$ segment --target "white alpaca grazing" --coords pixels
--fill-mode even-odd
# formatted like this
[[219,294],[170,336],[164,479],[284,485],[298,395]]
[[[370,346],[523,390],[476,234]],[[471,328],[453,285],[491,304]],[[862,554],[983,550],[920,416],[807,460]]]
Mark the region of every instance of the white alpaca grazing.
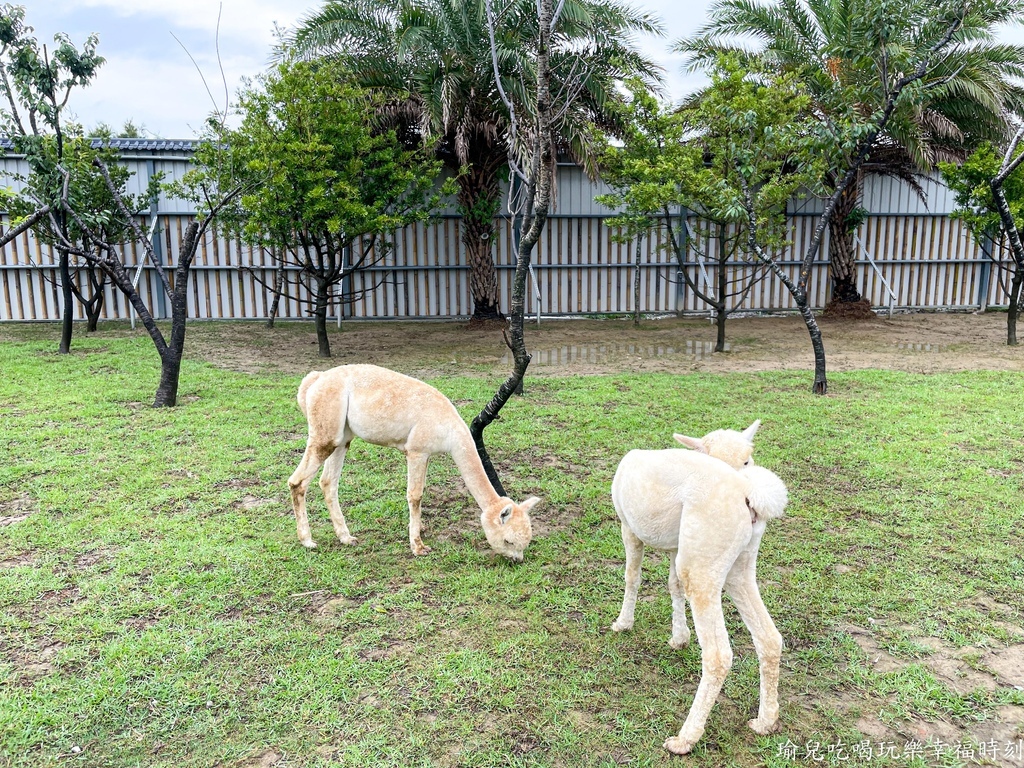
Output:
[[689,600],[702,657],[702,675],[694,701],[679,734],[667,740],[663,746],[677,754],[687,754],[703,734],[706,721],[732,663],[732,653],[722,611],[722,592],[729,594],[752,635],[760,666],[760,700],[758,717],[747,724],[762,736],[774,730],[778,717],[777,691],[782,639],[764,605],[756,583],[756,558],[767,519],[783,515],[788,495],[782,480],[765,468],[749,465],[738,470],[718,459],[693,451],[671,449],[658,451],[631,450],[620,462],[612,484],[612,498],[620,520],[626,553],[625,594],[620,614],[611,628],[620,632],[632,628],[644,546],[671,551],[669,586],[673,607],[671,646],[678,649],[688,643],[690,635],[685,616],[685,602]]
[[338,501],[338,485],[347,448],[355,436],[377,445],[397,448],[406,454],[408,474],[409,540],[414,556],[430,552],[421,539],[421,502],[430,455],[448,452],[453,458],[471,494],[482,511],[481,523],[491,548],[518,563],[533,536],[528,512],[541,500],[533,496],[519,505],[495,492],[487,477],[469,430],[453,404],[440,391],[414,378],[373,365],[344,365],[323,372],[313,371],[302,380],[298,392],[298,403],[308,422],[308,440],[302,460],[289,480],[299,539],[308,549],[316,546],[309,529],[305,498],[308,484],[320,465],[324,465],[320,483],[337,538],[344,544],[354,544]]

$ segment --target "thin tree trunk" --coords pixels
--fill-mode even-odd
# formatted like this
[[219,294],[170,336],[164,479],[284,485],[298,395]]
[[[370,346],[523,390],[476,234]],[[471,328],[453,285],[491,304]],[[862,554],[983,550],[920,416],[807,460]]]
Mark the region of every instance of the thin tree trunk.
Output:
[[[267,324],[267,328],[273,328],[278,311],[283,291],[285,273],[283,261],[278,261],[278,265],[275,271],[275,280],[273,292],[273,298],[268,317]],[[272,257],[276,258],[276,252],[272,252]]]
[[815,364],[815,372],[812,393],[823,395],[827,393],[826,360],[824,347],[820,329],[808,304],[806,294],[801,290],[798,295],[794,294],[794,298],[807,328],[813,348]]
[[640,322],[641,277],[641,249],[643,236],[642,234],[637,237],[635,250],[634,269],[634,302],[633,325],[638,326]]
[[[170,341],[166,349],[160,351],[161,361],[161,377],[153,407],[176,407],[181,365],[183,358],[188,314],[187,297],[188,279],[192,258],[180,258],[174,277],[174,283],[170,297],[171,303],[172,325]],[[189,247],[191,240],[196,237],[193,232],[191,239],[186,235],[185,248]]]
[[98,321],[103,309],[105,297],[104,298],[105,278],[104,274],[93,265],[86,266],[91,292],[89,299],[82,301],[87,317],[87,332],[97,332]]
[[718,223],[717,235],[718,259],[718,270],[717,274],[718,282],[717,298],[719,303],[715,305],[716,314],[717,334],[715,352],[723,352],[725,347],[727,313],[726,308],[726,298],[728,290],[728,277],[726,269],[726,263],[728,259],[728,245],[726,241],[726,224]]
[[1015,220],[1006,198],[1003,182],[1009,172],[1008,161],[1004,160],[1004,171],[990,183],[1003,230],[1009,242],[1014,265],[1014,270],[1009,299],[1009,306],[1007,320],[1007,344],[1013,346],[1017,345],[1016,332],[1016,323],[1020,307],[1021,285],[1024,280],[1024,246]]
[[62,328],[58,354],[70,354],[73,329],[73,294],[69,264],[69,252],[65,249],[59,249],[59,269],[61,278],[62,300]]
[[176,403],[182,358],[180,354],[169,348],[161,353],[161,375],[154,402],[152,407],[175,407]]
[[536,126],[525,208],[524,230],[518,245],[517,260],[506,339],[514,358],[513,371],[478,415],[473,419],[470,428],[477,450],[489,479],[498,494],[504,496],[506,492],[494,468],[484,443],[483,435],[485,428],[497,418],[501,409],[512,395],[521,385],[531,358],[525,344],[524,327],[527,279],[532,252],[545,228],[551,202],[553,161],[551,135],[551,109],[549,55],[551,23],[553,8],[551,0],[538,0],[539,34],[536,63],[537,69],[537,97]]
[[1009,297],[1009,303],[1007,321],[1007,344],[1011,346],[1018,345],[1016,333],[1016,326],[1020,311],[1020,307],[1022,295],[1022,284],[1024,284],[1024,269],[1015,268],[1013,275]]
[[327,329],[328,295],[328,283],[317,279],[317,286],[315,310],[315,322],[318,344],[318,353],[321,358],[331,358],[330,344]]

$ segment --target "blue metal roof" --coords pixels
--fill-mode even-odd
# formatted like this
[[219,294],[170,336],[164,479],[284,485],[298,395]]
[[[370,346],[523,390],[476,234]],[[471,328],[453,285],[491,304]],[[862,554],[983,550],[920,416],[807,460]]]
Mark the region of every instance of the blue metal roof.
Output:
[[[193,152],[199,142],[194,140],[180,140],[137,138],[114,138],[109,140],[97,139],[91,139],[91,145],[95,148],[107,145],[114,149],[125,152],[138,151],[177,152]],[[0,150],[13,150],[13,143],[9,138],[3,137],[0,141]]]

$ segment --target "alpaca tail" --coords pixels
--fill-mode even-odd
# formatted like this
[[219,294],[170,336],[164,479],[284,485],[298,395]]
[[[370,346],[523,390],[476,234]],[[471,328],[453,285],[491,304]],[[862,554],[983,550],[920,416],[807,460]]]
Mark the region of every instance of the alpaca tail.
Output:
[[774,473],[763,467],[752,465],[739,470],[749,483],[748,502],[759,518],[769,519],[778,518],[783,515],[788,502],[788,491],[782,480]]
[[297,399],[300,409],[304,416],[308,417],[306,405],[306,395],[309,388],[321,375],[321,371],[312,371],[304,377],[299,387],[297,395]]

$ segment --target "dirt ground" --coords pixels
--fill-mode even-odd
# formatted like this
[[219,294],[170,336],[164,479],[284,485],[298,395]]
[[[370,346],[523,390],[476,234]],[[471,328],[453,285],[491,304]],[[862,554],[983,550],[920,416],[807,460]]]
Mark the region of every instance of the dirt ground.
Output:
[[[727,351],[714,354],[715,326],[705,319],[645,319],[636,327],[630,319],[545,319],[527,324],[526,343],[532,355],[531,376],[628,372],[750,372],[785,369],[812,370],[813,356],[807,330],[799,316],[731,318],[727,324]],[[475,326],[465,322],[349,322],[331,329],[332,359],[319,359],[313,323],[282,323],[272,330],[261,323],[190,323],[186,354],[232,370],[252,372],[273,370],[297,374],[347,363],[374,363],[419,376],[487,374],[509,368],[511,361],[499,324]],[[864,320],[819,320],[830,372],[875,368],[922,373],[976,369],[1024,370],[1024,347],[1007,347],[1005,313],[914,313]]]

